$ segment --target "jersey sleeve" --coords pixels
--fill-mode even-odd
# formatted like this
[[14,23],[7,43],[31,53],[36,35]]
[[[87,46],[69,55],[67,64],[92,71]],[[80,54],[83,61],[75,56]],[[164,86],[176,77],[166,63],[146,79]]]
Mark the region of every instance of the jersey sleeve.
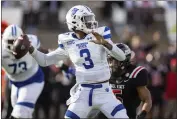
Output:
[[[134,82],[136,87],[142,86],[146,86],[148,81],[148,72],[145,68],[143,69],[137,74],[136,78],[132,79],[136,81]],[[136,74],[135,73],[135,75],[136,75]]]
[[113,47],[112,50],[108,50],[105,46],[104,49],[106,50],[107,54],[109,54],[116,59],[120,61],[126,60],[125,59],[125,55],[123,51],[116,46],[117,45],[113,43],[111,39],[112,37],[111,33],[111,29],[107,26],[103,26],[103,27],[98,28],[96,32],[97,32],[101,35],[102,35],[103,37],[108,43],[112,44]]
[[70,40],[71,32],[66,32],[68,33],[59,34],[58,37],[58,47],[65,50],[65,43],[69,38]]
[[62,36],[60,35],[58,35],[58,47],[62,49],[64,49],[64,46],[61,40]]
[[103,38],[111,44],[113,44],[112,40],[110,39],[112,38],[111,33],[111,29],[107,26],[102,26],[104,27],[99,27],[98,30],[97,28],[95,32],[96,32],[103,36]]
[[40,66],[48,66],[53,64],[57,64],[58,62],[58,61],[67,59],[68,57],[69,59],[67,52],[64,50],[60,48],[55,49],[57,50],[51,52],[47,54],[45,54],[41,52],[36,49],[35,49],[33,53],[31,54],[38,63]]
[[29,35],[27,35],[29,39],[31,42],[32,46],[36,48],[37,50],[39,48],[41,44],[37,36],[35,35],[27,34]]
[[111,33],[111,29],[107,26],[106,25],[103,29],[103,33],[102,34],[103,38],[111,44],[113,44],[113,43],[111,39],[112,38]]

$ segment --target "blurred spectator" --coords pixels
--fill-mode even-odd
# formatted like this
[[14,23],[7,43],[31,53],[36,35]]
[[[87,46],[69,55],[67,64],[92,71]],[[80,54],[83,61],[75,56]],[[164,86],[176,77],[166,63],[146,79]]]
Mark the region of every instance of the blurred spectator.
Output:
[[153,106],[151,110],[151,117],[149,118],[161,118],[163,117],[162,113],[163,115],[163,94],[165,86],[164,82],[164,78],[163,77],[162,72],[160,72],[156,66],[152,65],[151,67],[152,67],[150,75],[151,75],[150,82],[149,81],[149,86],[148,86],[150,90],[152,97],[152,104]]
[[105,1],[104,3],[104,7],[102,9],[102,14],[104,18],[107,18],[105,19],[109,21],[112,16],[112,9],[113,11],[112,5],[115,4],[119,6],[120,8],[124,8],[124,1],[118,1],[120,2],[116,1]]
[[170,70],[167,74],[166,81],[165,96],[164,94],[166,102],[165,109],[165,116],[163,117],[167,118],[176,119],[177,115],[176,116],[177,104],[177,81],[176,66],[177,62],[176,57],[175,59],[171,59],[170,64]]
[[51,13],[54,12],[58,12],[58,10],[62,4],[62,1],[47,1],[43,2],[43,8],[47,8]]
[[176,58],[177,55],[176,50],[177,50],[176,47],[176,43],[172,44],[171,43],[168,47],[167,54],[168,52],[168,56],[171,60],[171,58]]
[[39,20],[40,10],[39,12],[40,6],[40,2],[38,1],[20,1],[21,4],[24,11],[23,20],[23,25],[26,29],[27,33],[32,34],[36,34],[37,30],[37,25],[39,24]]
[[19,5],[18,2],[19,1],[12,1],[14,2],[3,0],[5,1],[1,1],[2,7],[15,7]]
[[45,20],[47,27],[53,29],[57,29],[59,27],[59,23],[58,16],[60,12],[59,13],[59,9],[60,9],[62,5],[62,1],[43,1],[43,3],[41,7],[43,8],[42,15],[42,20]]
[[135,1],[135,3],[136,7],[145,8],[154,8],[156,6],[155,1],[149,1],[145,0],[143,1]]

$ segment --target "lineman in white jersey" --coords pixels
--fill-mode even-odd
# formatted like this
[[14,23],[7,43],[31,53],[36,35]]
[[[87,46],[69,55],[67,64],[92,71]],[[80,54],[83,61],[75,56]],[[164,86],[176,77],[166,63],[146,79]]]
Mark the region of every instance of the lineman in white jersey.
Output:
[[[76,83],[74,87],[70,90],[71,98],[66,102],[69,106],[68,110],[66,111],[65,118],[86,118],[88,114],[92,109],[96,108],[100,110],[109,118],[128,118],[124,107],[121,102],[117,100],[113,94],[109,85],[108,81],[110,77],[110,72],[109,67],[107,61],[107,53],[115,57],[116,59],[121,61],[125,59],[125,55],[122,50],[117,47],[112,43],[111,39],[111,35],[109,27],[101,27],[97,28],[97,23],[95,20],[95,16],[91,9],[86,6],[78,5],[71,8],[68,12],[66,16],[66,20],[69,30],[74,32],[63,33],[65,34],[59,34],[58,38],[59,48],[52,52],[48,54],[44,54],[40,52],[31,46],[29,50],[31,54],[41,66],[47,66],[52,64],[56,64],[60,60],[64,60],[70,58],[75,66],[76,70]],[[91,31],[94,29],[94,32]]]
[[[13,54],[12,52],[12,48],[14,40],[15,40],[23,34],[22,30],[17,26],[15,25],[9,25],[5,30],[2,37],[2,66],[5,70],[8,77],[9,78],[12,85],[11,98],[13,109],[11,116],[11,119],[22,118],[32,118],[32,112],[33,114],[35,104],[43,88],[44,84],[44,75],[41,69],[33,57],[28,53],[23,57],[20,59],[16,59]],[[34,47],[38,49],[40,47],[40,43],[36,36],[34,35],[28,35],[29,39]]]

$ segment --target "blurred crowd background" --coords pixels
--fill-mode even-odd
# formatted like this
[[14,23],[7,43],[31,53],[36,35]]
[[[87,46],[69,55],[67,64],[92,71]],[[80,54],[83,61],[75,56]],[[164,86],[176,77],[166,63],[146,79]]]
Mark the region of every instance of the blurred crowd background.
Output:
[[[70,2],[68,1],[62,2],[64,1],[1,1],[2,9],[2,18],[1,29],[6,24],[18,24],[28,34],[33,34],[37,35],[43,47],[52,50],[57,48],[57,37],[59,33],[68,31],[65,21],[66,12],[74,5],[82,4],[86,5],[92,9],[100,26],[106,25],[110,27],[112,31],[112,40],[115,42],[122,42],[128,44],[135,53],[135,64],[145,66],[149,72],[149,82],[148,87],[152,96],[153,106],[151,111],[148,115],[149,117],[158,118],[164,118],[176,117],[176,82],[177,79],[176,74],[176,3],[175,1],[115,1],[114,2],[110,1],[91,1],[87,2],[81,1],[78,2],[74,1]],[[74,83],[73,67],[71,61],[64,61],[64,63],[60,62],[58,66],[52,66],[43,68],[45,75],[45,80],[46,84],[42,93],[38,100],[34,117],[39,118],[51,118],[56,119],[63,118],[63,116],[67,107],[65,103],[69,96],[69,91]],[[10,102],[10,85],[8,82],[7,77],[2,77],[2,114],[2,118],[8,117],[10,115],[12,108]]]

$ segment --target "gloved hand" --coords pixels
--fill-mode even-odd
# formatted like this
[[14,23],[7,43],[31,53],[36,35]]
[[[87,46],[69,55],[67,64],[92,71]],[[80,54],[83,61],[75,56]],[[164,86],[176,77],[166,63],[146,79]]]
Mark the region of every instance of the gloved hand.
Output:
[[147,114],[148,113],[144,110],[138,115],[137,115],[136,119],[145,119],[145,118]]

